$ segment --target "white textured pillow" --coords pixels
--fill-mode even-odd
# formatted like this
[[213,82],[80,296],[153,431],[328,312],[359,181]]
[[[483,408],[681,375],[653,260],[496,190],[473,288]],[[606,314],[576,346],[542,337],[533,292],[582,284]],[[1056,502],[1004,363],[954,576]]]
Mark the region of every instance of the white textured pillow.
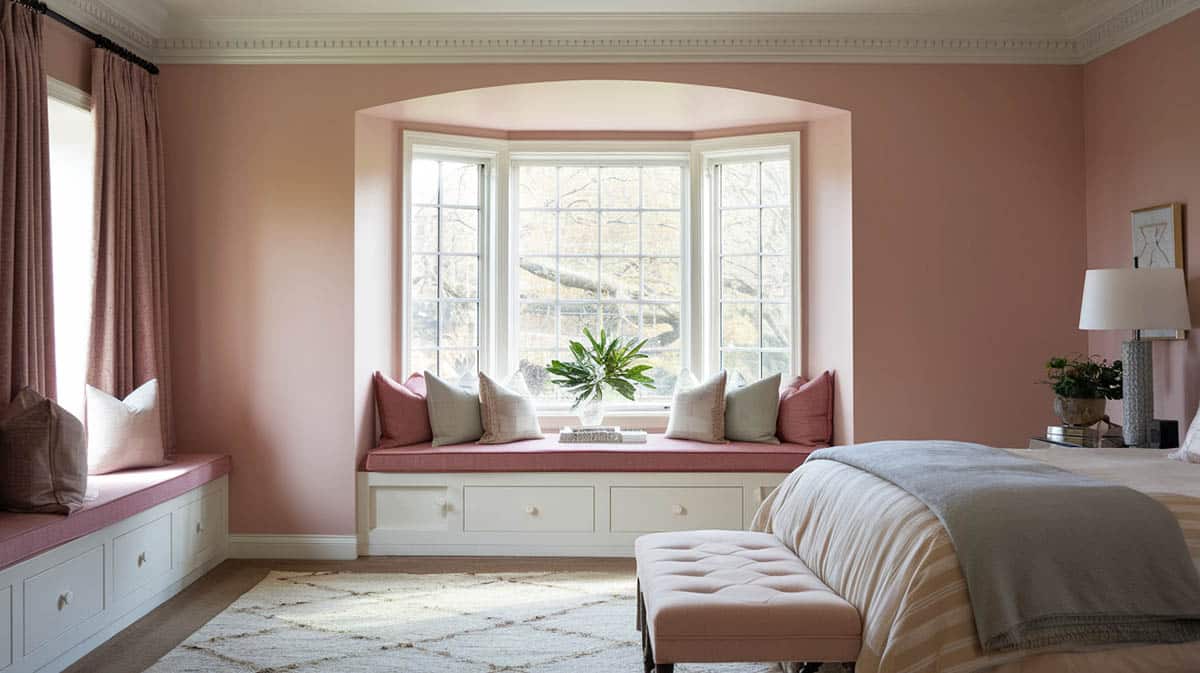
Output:
[[426,398],[432,435],[432,446],[436,447],[478,441],[483,433],[480,400],[477,393],[445,380],[426,370],[424,374],[427,392]]
[[123,401],[89,385],[85,387],[88,473],[94,475],[134,468],[166,465],[161,427],[161,417],[158,405],[158,381],[153,379],[133,391]]
[[725,404],[726,372],[722,371],[706,381],[690,388],[676,389],[665,436],[669,438],[684,439],[713,443],[723,443],[725,439]]
[[1200,411],[1198,411],[1194,417],[1188,429],[1183,442],[1179,448],[1171,453],[1169,457],[1173,459],[1191,463],[1200,463]]
[[523,377],[515,376],[508,379],[510,388],[500,384],[481,372],[479,378],[479,392],[483,433],[478,443],[483,444],[503,444],[526,439],[538,439],[544,437],[539,424],[534,401],[530,398],[527,387],[524,383]]

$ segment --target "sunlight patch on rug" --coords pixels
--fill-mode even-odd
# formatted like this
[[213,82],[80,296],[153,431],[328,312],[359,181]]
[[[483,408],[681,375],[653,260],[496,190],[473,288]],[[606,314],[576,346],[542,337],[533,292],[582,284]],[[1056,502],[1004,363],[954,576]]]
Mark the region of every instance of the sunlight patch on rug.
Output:
[[[151,667],[147,673],[355,673],[396,672],[513,673],[642,672],[640,634],[635,629],[635,580],[628,573],[570,572],[426,574],[317,572],[309,573],[272,571],[266,578]],[[679,673],[766,673],[780,670],[774,665],[693,664],[676,666]]]

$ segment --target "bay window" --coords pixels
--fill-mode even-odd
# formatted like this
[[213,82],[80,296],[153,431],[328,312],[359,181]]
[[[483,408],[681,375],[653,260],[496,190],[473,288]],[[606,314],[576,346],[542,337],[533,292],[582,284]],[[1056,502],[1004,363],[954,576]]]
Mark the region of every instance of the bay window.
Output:
[[798,134],[786,133],[708,141],[651,143],[506,141],[406,132],[404,138],[403,368],[426,369],[451,380],[470,380],[479,369],[504,377],[518,370],[543,409],[567,408],[570,400],[551,384],[544,368],[553,359],[567,359],[569,341],[583,339],[583,328],[644,340],[657,390],[641,392],[629,410],[661,409],[668,403],[681,372],[688,369],[698,378],[724,367],[735,381],[749,382],[777,371],[787,375],[798,370],[799,238],[796,220]]

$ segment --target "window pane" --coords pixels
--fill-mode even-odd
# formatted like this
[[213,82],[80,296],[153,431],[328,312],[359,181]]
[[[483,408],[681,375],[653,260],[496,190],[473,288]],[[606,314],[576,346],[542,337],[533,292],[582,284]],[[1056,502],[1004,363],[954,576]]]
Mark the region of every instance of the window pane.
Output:
[[523,299],[556,299],[556,294],[558,273],[555,267],[556,262],[554,257],[522,257],[520,263],[520,271],[518,275],[519,296]]
[[761,172],[762,187],[762,204],[767,206],[776,205],[786,206],[790,204],[789,167],[790,162],[786,159],[763,161]]
[[760,251],[759,228],[759,209],[737,209],[735,210],[724,210],[720,212],[721,224],[721,254],[756,254]]
[[679,212],[661,212],[645,212],[642,217],[643,246],[642,253],[649,255],[679,255],[682,241],[681,232],[681,216]]
[[477,326],[478,305],[473,302],[442,302],[441,306],[440,347],[472,347],[477,345]]
[[617,304],[601,304],[601,327],[611,336],[626,338],[637,337],[639,333],[639,304],[633,303],[621,303]]
[[789,313],[790,309],[788,304],[763,304],[762,309],[762,346],[769,348],[787,348],[791,342]]
[[471,256],[441,256],[441,296],[447,298],[477,298],[479,294],[479,261],[477,257]]
[[439,376],[458,384],[469,384],[473,382],[473,376],[478,370],[478,356],[476,350],[464,351],[453,351],[441,350],[438,354],[440,372]]
[[640,267],[638,257],[606,257],[601,260],[601,299],[607,300],[622,299],[638,299],[640,292]]
[[456,209],[442,209],[442,230],[440,240],[441,252],[468,253],[477,253],[479,249],[479,239],[478,222],[479,214],[478,210]]
[[763,297],[766,299],[783,300],[791,299],[790,261],[789,257],[762,257]]
[[413,298],[436,298],[438,291],[437,284],[438,280],[437,271],[437,255],[412,255],[412,270],[411,277]]
[[552,211],[532,211],[524,210],[519,213],[519,236],[518,245],[522,254],[554,254],[556,250],[556,214]]
[[762,356],[762,376],[769,376],[779,372],[787,376],[791,372],[790,358],[790,354],[786,352],[764,352]]
[[447,162],[442,162],[441,181],[441,203],[446,205],[469,206],[479,206],[480,167],[478,164]]
[[651,351],[646,353],[650,357],[644,362],[654,367],[647,374],[655,381],[655,389],[641,392],[639,396],[643,399],[654,398],[668,400],[672,397],[681,368],[681,353],[677,350],[670,350],[666,351]]
[[642,208],[653,209],[681,209],[681,191],[682,169],[678,166],[647,166],[642,168]]
[[529,303],[521,305],[519,318],[520,334],[520,344],[522,348],[538,349],[555,348],[557,343],[556,322],[556,309],[554,303]]
[[754,382],[760,378],[760,353],[756,351],[724,351],[723,356],[723,366],[731,379],[740,375],[741,380],[746,383]]
[[745,163],[730,163],[722,165],[720,175],[720,207],[725,208],[759,205],[759,162],[747,162]]
[[677,300],[681,298],[681,273],[679,260],[670,258],[644,258],[644,298],[649,299]]
[[598,329],[598,304],[565,304],[560,307],[560,324],[562,344],[564,348],[570,341],[586,341],[582,331],[586,327],[595,335]]
[[411,201],[413,205],[422,204],[437,204],[439,172],[437,161],[426,159],[415,159],[412,163],[412,174],[411,183],[413,192]]
[[565,258],[560,258],[560,277],[559,298],[563,300],[594,300],[598,298],[598,262],[598,258],[591,257],[577,258]]
[[633,254],[638,250],[638,226],[639,216],[637,212],[603,212],[602,217],[601,242],[601,252],[605,254]]
[[679,306],[671,304],[653,304],[644,306],[642,318],[642,338],[648,339],[647,348],[664,348],[677,347],[681,345],[680,321]]
[[564,166],[559,168],[559,208],[566,209],[593,209],[599,207],[599,168],[592,166]]
[[544,368],[556,357],[553,351],[535,350],[521,350],[518,355],[518,370],[524,377],[527,386],[532,396],[536,398],[544,398],[553,397],[558,388],[549,382],[552,377]]
[[560,254],[598,254],[599,231],[597,213],[592,210],[582,212],[560,212]]
[[638,167],[603,167],[601,171],[601,203],[604,208],[637,208],[639,203],[639,175],[640,171]]
[[759,256],[727,256],[722,258],[722,298],[736,300],[759,298]]
[[767,253],[788,254],[791,248],[791,239],[790,208],[763,208],[762,213],[762,221],[763,251]]
[[760,305],[756,303],[733,304],[727,303],[722,305],[721,345],[726,346],[755,347],[760,346],[760,335],[759,331],[760,317]]
[[438,309],[437,303],[432,301],[413,301],[411,336],[411,343],[413,348],[435,348],[437,344]]
[[437,234],[437,221],[438,209],[434,207],[415,207],[411,218],[412,226],[412,250],[422,252],[433,252],[437,250],[438,243]]
[[410,367],[413,372],[417,372],[430,371],[437,374],[437,351],[429,349],[415,349],[410,352],[410,357],[411,363]]
[[519,187],[518,191],[519,207],[524,208],[555,208],[557,201],[557,169],[552,166],[521,166],[519,170]]

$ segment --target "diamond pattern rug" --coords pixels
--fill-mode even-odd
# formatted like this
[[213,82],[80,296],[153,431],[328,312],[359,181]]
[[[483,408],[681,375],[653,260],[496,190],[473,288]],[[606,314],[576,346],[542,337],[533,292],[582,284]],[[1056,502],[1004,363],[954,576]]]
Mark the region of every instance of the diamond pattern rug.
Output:
[[[576,673],[583,671],[642,673],[640,635],[635,629],[635,581],[631,573],[557,572],[454,574],[379,574],[324,572],[274,572],[151,667],[146,673],[436,673]],[[694,664],[676,666],[679,673],[764,673],[780,671],[774,665]]]

